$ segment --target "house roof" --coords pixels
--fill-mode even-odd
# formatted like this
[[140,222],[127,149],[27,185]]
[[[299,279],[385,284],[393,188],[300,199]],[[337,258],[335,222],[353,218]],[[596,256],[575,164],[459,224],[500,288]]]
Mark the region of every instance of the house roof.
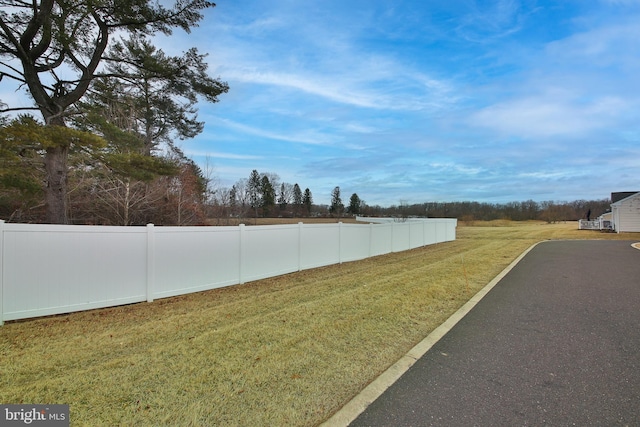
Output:
[[[623,201],[630,198],[640,194],[640,192],[619,192],[615,193],[611,194],[612,205],[614,204],[618,204]],[[614,195],[616,196],[614,199]]]

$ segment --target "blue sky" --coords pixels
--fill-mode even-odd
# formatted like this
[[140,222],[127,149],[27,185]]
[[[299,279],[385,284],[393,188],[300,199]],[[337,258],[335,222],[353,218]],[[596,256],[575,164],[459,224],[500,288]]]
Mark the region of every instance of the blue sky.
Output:
[[316,202],[328,202],[333,187],[340,186],[344,200],[355,192],[369,204],[388,205],[407,202],[475,200],[489,202],[600,199],[615,191],[640,189],[639,77],[640,71],[640,1],[376,1],[219,1],[198,30],[184,39],[208,54],[212,74],[228,82],[231,90],[214,106],[201,106],[200,117],[208,123],[203,134],[183,147],[200,164],[207,155],[221,185],[230,185],[254,170],[277,173],[283,181],[311,188]]
[[607,198],[612,191],[640,191],[640,0],[483,0],[328,0],[320,2],[301,0],[216,0],[217,6],[207,12],[202,24],[190,34],[178,33],[158,43],[167,53],[177,54],[192,46],[207,54],[211,75],[229,83],[230,91],[216,104],[199,104],[199,118],[207,123],[201,136],[180,144],[184,151],[201,165],[210,164],[219,186],[229,186],[255,169],[280,175],[280,180],[311,189],[316,203],[329,203],[332,188],[339,185],[345,202],[355,191],[367,204],[387,206],[402,202],[453,201],[510,202],[530,199],[563,201]]

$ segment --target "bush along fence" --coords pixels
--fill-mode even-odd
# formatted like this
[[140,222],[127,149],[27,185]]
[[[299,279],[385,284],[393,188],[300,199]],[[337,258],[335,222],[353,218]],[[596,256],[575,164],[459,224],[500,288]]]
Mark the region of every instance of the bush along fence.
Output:
[[[6,223],[0,220],[0,322],[107,307],[146,301],[233,285],[317,267],[363,259],[374,256],[407,250],[431,244],[455,240],[457,221],[453,219],[416,219],[403,222],[386,222],[363,224],[302,224],[267,226],[208,227],[155,227],[151,224],[145,227],[80,226]],[[366,222],[370,218],[358,218]]]

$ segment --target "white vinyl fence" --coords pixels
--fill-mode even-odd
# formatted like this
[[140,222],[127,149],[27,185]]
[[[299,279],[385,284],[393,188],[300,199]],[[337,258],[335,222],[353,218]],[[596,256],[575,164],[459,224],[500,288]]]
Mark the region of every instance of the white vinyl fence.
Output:
[[579,219],[579,230],[592,230],[613,231],[613,226],[611,220],[605,220],[601,217],[595,220],[589,220]]
[[145,227],[79,226],[0,223],[0,325],[5,321],[65,313],[146,301],[227,286],[312,268],[356,260],[442,242],[455,240],[457,221],[453,219],[425,219],[398,223],[390,222],[379,224],[304,224],[269,226],[208,227],[155,227],[151,224]]

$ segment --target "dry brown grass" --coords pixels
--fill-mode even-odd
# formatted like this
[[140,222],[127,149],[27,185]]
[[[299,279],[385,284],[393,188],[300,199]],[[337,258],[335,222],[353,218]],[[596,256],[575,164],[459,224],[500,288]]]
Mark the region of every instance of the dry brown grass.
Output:
[[351,263],[310,270],[243,285],[140,304],[14,323],[0,327],[0,403],[68,403],[73,425],[150,425],[311,426],[323,421],[442,322],[531,244],[546,239],[586,238],[640,240],[637,234],[618,235],[576,230],[577,224],[503,223],[488,227],[460,225],[456,241]]

